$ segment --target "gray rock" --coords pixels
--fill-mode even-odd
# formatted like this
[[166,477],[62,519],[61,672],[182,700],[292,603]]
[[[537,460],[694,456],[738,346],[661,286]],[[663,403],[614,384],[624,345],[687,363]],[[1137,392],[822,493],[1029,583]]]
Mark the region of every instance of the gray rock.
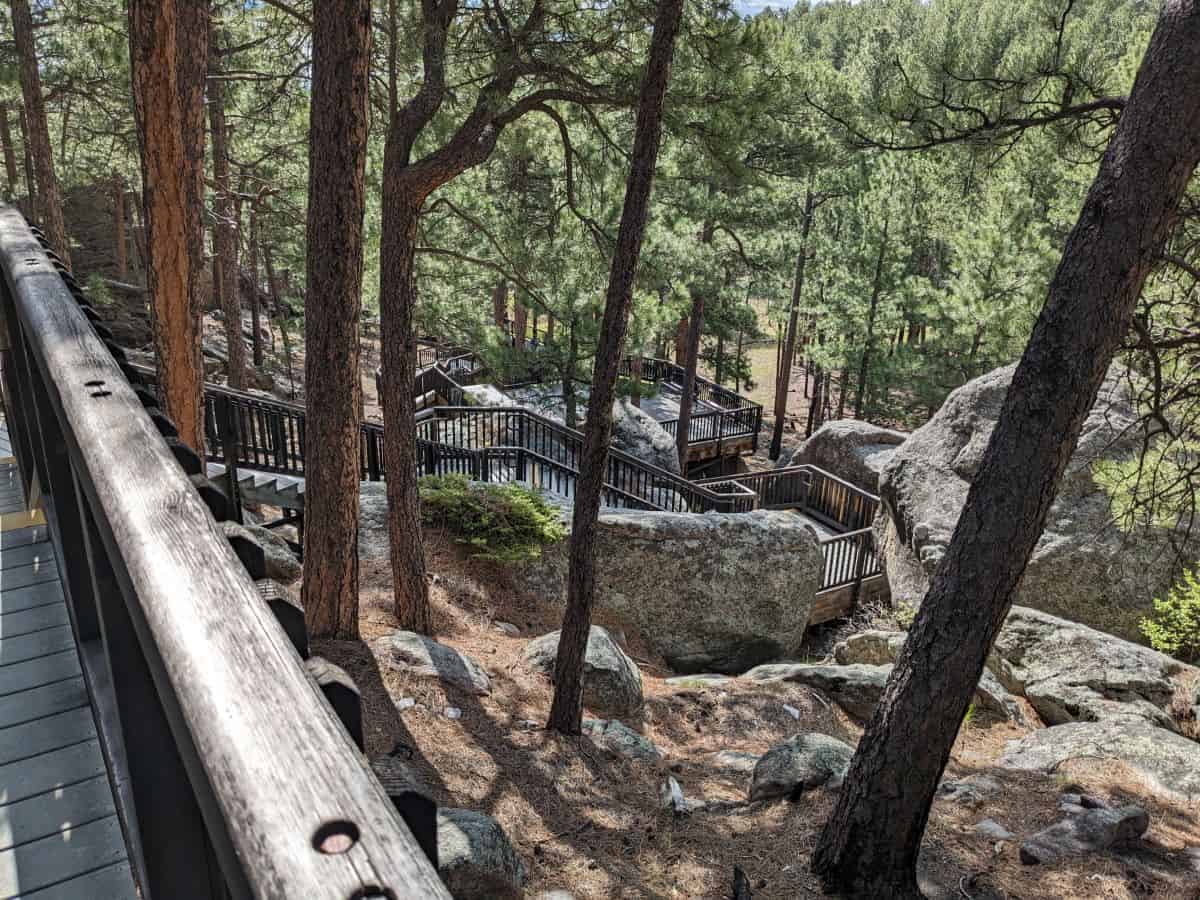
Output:
[[999,823],[989,818],[981,821],[974,826],[974,831],[994,841],[1005,841],[1014,839],[1015,835]]
[[711,766],[721,770],[748,773],[752,773],[761,757],[756,754],[740,751],[728,750],[722,750],[713,754],[710,758]]
[[[1139,621],[1150,610],[1151,598],[1162,595],[1178,576],[1177,545],[1184,560],[1199,557],[1195,540],[1185,538],[1186,521],[1164,528],[1160,522],[1126,532],[1113,525],[1110,499],[1093,476],[1094,462],[1130,459],[1139,449],[1144,435],[1120,368],[1114,366],[1106,379],[1065,472],[1042,535],[1021,580],[1016,602],[1139,641]],[[876,521],[876,531],[893,599],[917,605],[924,598],[932,573],[948,545],[970,485],[979,468],[1015,368],[1009,365],[974,380],[950,394],[939,412],[898,447],[879,479],[884,512]],[[975,613],[966,605],[962,615]]]
[[1008,744],[998,763],[1009,768],[1053,773],[1072,760],[1091,761],[1117,760],[1125,763],[1141,775],[1154,788],[1166,794],[1193,799],[1200,796],[1200,744],[1166,729],[1159,728],[1141,720],[1118,720],[1097,722],[1077,722],[1041,729]]
[[662,758],[662,754],[650,740],[618,721],[608,720],[584,719],[582,723],[582,733],[587,736],[598,746],[612,753],[643,762],[656,762]]
[[246,524],[241,526],[255,538],[263,549],[266,566],[267,577],[285,584],[291,584],[299,580],[302,574],[302,565],[284,539],[278,534],[266,528],[253,524]]
[[498,621],[493,623],[495,629],[501,633],[511,637],[518,637],[521,633],[519,627],[511,623]]
[[[722,515],[706,515],[628,510],[602,510],[596,534],[597,603],[638,629],[652,648],[679,672],[740,673],[761,662],[799,650],[819,582],[823,560],[816,533],[792,513],[769,511]],[[529,593],[566,600],[567,540],[545,549],[539,558],[517,567],[516,579]],[[564,523],[570,527],[570,509],[563,506]]]
[[892,667],[857,664],[837,666],[786,664],[767,664],[756,667],[743,675],[745,679],[759,683],[790,682],[803,684],[820,691],[831,698],[849,714],[859,719],[869,718],[880,698]]
[[371,650],[381,663],[410,675],[427,678],[436,678],[473,695],[485,695],[490,693],[490,680],[486,672],[473,659],[428,637],[407,631],[397,631],[371,642]]
[[990,671],[985,670],[977,686],[973,700],[975,708],[978,712],[1003,720],[1011,721],[1026,727],[1040,727],[1041,722],[1033,721],[1017,697],[1007,691],[999,680]]
[[520,898],[527,875],[526,867],[498,822],[490,816],[475,811],[439,807],[437,814],[438,872],[450,893],[457,900],[499,900],[503,898]]
[[805,733],[797,735],[773,748],[760,758],[754,769],[749,796],[751,801],[782,797],[795,799],[805,791],[820,787],[834,788],[841,785],[854,751],[848,744],[823,734]]
[[1175,693],[1174,677],[1188,668],[1171,657],[1073,622],[1069,622],[1032,609],[1015,607],[1010,613],[996,641],[989,665],[1007,690],[1024,695],[1047,724],[1054,725],[1075,721],[1092,721],[1142,719],[1158,726],[1176,728],[1167,711]]
[[1145,810],[1135,805],[1129,805],[1116,809],[1089,809],[1049,826],[1023,842],[1020,849],[1020,860],[1026,864],[1047,864],[1066,858],[1105,850],[1111,847],[1132,842],[1141,837],[1149,827],[1149,817]]
[[823,425],[794,452],[789,461],[789,465],[809,464],[814,465],[871,492],[877,492],[879,475],[897,449],[907,438],[906,434],[858,420],[848,419],[828,422]]
[[[643,701],[642,677],[637,665],[620,648],[604,628],[592,625],[589,632],[584,665],[584,704],[595,711],[617,716],[631,715],[641,708]],[[554,680],[560,632],[554,631],[529,642],[522,655],[528,667]]]
[[645,462],[678,475],[681,471],[674,438],[651,417],[626,399],[619,399],[613,403],[613,423],[612,442],[615,447]]
[[695,674],[675,676],[665,679],[666,683],[679,688],[702,689],[727,685],[733,680],[730,676],[714,673],[699,673]]
[[907,632],[875,630],[869,630],[854,634],[835,645],[834,655],[837,662],[844,665],[853,664],[886,665],[894,663],[907,637]]
[[938,788],[937,799],[970,807],[976,807],[1000,793],[1004,786],[993,776],[977,774],[960,779],[943,781]]
[[487,384],[468,386],[463,388],[463,405],[468,406],[498,407],[513,406],[517,405],[512,398],[494,386]]
[[388,512],[385,482],[360,482],[358,549],[360,562],[386,562],[390,560]]

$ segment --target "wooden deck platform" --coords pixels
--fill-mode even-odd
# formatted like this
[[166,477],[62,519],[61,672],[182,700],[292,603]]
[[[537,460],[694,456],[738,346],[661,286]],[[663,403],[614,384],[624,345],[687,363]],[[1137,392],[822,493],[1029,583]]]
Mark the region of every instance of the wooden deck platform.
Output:
[[126,843],[97,734],[95,717],[81,668],[52,543],[42,513],[27,511],[7,434],[0,429],[0,898],[133,900],[137,899]]

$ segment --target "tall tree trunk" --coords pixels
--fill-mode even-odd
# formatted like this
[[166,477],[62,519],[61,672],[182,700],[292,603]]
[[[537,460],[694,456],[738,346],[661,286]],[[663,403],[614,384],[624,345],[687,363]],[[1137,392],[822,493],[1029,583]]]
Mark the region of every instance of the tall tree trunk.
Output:
[[595,537],[612,426],[612,408],[651,189],[660,140],[663,102],[667,87],[674,44],[682,14],[683,0],[661,0],[657,12],[639,104],[631,166],[607,291],[603,319],[596,356],[575,501],[569,551],[568,600],[557,654],[554,695],[548,725],[561,733],[578,734],[581,728],[584,658],[586,654],[595,590]]
[[[686,474],[688,465],[688,444],[704,318],[704,298],[702,289],[692,288],[692,303],[683,365],[685,369],[676,428],[676,446],[682,472]],[[714,223],[710,220],[704,222],[700,239],[702,244],[711,244],[715,231]],[[710,183],[708,192],[711,199],[715,187]]]
[[322,460],[306,472],[303,604],[309,632],[315,637],[358,638],[358,560],[357,547],[360,473],[360,409],[359,332],[363,259],[364,174],[368,133],[368,99],[371,30],[371,0],[316,2],[314,11],[306,270],[308,295],[305,308],[307,419],[306,458]]
[[7,103],[0,103],[0,140],[3,144],[3,150],[8,198],[15,200],[19,195],[19,185],[15,150],[9,117],[9,108]]
[[870,361],[873,350],[878,304],[882,288],[882,274],[888,240],[889,221],[885,217],[874,273],[872,292],[869,305],[866,333],[860,364],[854,409],[854,418],[861,418],[865,410],[865,399]]
[[416,335],[413,319],[416,298],[415,253],[418,220],[424,197],[412,195],[403,182],[403,167],[384,163],[383,239],[381,246],[381,353],[385,429],[384,456],[389,513],[389,535],[393,577],[395,612],[401,628],[423,634],[432,633],[432,622],[420,524],[415,435],[414,382],[416,359]]
[[250,284],[253,362],[256,369],[261,369],[264,364],[264,354],[261,335],[258,263],[258,202],[256,199],[251,205],[249,217],[248,274]]
[[[1018,367],[954,532],[879,703],[860,742],[834,810],[821,835],[811,863],[828,888],[855,897],[918,897],[915,866],[932,799],[986,660],[1044,524],[1064,470],[1112,360],[1128,330],[1140,291],[1176,219],[1179,204],[1200,158],[1200,6],[1195,0],[1166,0],[1131,92],[1049,288],[1047,299]],[[970,598],[971,615],[963,615],[964,598]]]
[[210,127],[212,135],[212,161],[215,195],[214,255],[219,259],[220,284],[213,282],[218,294],[223,315],[228,358],[228,383],[231,388],[244,391],[246,384],[246,354],[242,331],[239,252],[240,234],[240,206],[235,200],[230,171],[229,136],[225,108],[225,91],[221,77],[223,67],[219,43],[228,44],[228,39],[219,42],[215,29],[210,35],[211,45],[208,86]]
[[681,316],[677,324],[674,345],[674,361],[676,365],[683,366],[686,362],[689,328],[689,320],[687,316]]
[[119,175],[114,175],[113,182],[114,228],[114,240],[119,280],[123,281],[127,280],[128,266],[126,227],[125,186],[124,179]]
[[[528,321],[528,308],[518,299],[514,299],[513,334],[515,347],[519,352],[525,349],[527,336],[526,333]],[[517,296],[520,296],[519,290]]]
[[28,0],[10,0],[14,40],[19,62],[19,73],[28,130],[26,136],[31,149],[36,170],[39,220],[51,247],[69,269],[71,263],[59,188],[54,168],[53,155],[41,85],[31,12]]
[[278,322],[285,355],[285,360],[288,372],[289,394],[289,399],[294,401],[296,397],[295,392],[295,379],[289,329],[290,324],[287,305],[284,300],[274,269],[272,248],[268,245],[264,249],[264,264],[266,271],[268,286],[276,318]]
[[704,310],[704,298],[702,290],[694,289],[692,293],[692,304],[688,322],[688,330],[683,363],[684,375],[679,404],[679,410],[676,425],[676,448],[681,470],[686,474],[688,465],[688,442],[695,390],[696,376],[703,324]]
[[26,207],[25,214],[35,221],[38,217],[38,196],[35,171],[29,137],[29,130],[23,103],[19,110],[18,123],[21,134],[21,140],[23,151],[23,162],[26,191]]
[[506,279],[500,278],[497,283],[492,294],[493,323],[498,328],[504,328],[507,323],[508,317],[507,308],[508,283]]
[[768,456],[772,460],[778,459],[781,451],[783,433],[786,419],[792,367],[796,349],[799,309],[803,289],[806,263],[808,252],[808,241],[812,222],[815,199],[810,185],[806,192],[801,234],[801,245],[797,254],[793,287],[785,338],[775,387],[774,410],[775,421]]
[[208,27],[206,4],[157,0],[128,0],[132,80],[142,159],[144,217],[147,235],[147,282],[151,297],[159,383],[167,414],[174,419],[182,439],[203,455],[203,382],[199,322],[202,303],[198,288],[203,255],[202,221],[203,155],[203,90]]
[[568,353],[562,371],[562,385],[564,401],[564,416],[565,424],[570,428],[577,428],[578,417],[574,375],[578,361],[579,348],[577,326],[577,318],[572,310],[569,322]]

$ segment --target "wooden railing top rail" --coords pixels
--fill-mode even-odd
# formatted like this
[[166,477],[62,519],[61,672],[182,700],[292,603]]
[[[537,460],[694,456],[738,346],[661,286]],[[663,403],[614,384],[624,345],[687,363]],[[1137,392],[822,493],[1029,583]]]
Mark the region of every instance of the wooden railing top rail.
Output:
[[[256,589],[103,342],[99,339],[35,236],[15,209],[0,207],[0,266],[29,350],[47,390],[48,403],[62,430],[78,487],[93,512],[151,674],[233,896],[327,898],[379,896],[449,898],[448,892],[309,677],[279,624],[259,600]],[[347,836],[335,849],[345,852],[321,852],[322,836],[332,832]]]

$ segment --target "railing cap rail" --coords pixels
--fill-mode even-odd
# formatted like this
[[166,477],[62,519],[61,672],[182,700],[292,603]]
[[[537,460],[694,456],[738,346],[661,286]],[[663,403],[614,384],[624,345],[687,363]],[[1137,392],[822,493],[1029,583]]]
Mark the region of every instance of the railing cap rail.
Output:
[[[93,331],[38,241],[15,209],[0,206],[0,268],[68,444],[67,448],[111,559],[191,781],[198,792],[210,832],[228,834],[239,867],[256,897],[349,898],[370,888],[391,890],[398,897],[449,898],[447,891],[301,664],[300,660],[174,458],[108,350]],[[322,854],[313,843],[318,829],[334,822],[351,822],[360,836],[344,854]]]

